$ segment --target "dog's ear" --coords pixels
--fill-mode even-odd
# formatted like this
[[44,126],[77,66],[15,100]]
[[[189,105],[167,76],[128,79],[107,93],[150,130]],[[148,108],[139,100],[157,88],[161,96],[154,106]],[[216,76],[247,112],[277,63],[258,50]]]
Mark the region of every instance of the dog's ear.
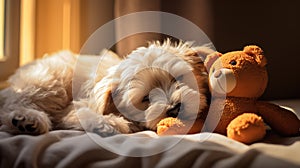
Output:
[[213,53],[216,52],[212,49],[208,47],[204,46],[201,46],[197,47],[192,47],[190,51],[189,50],[190,54],[187,55],[190,55],[197,56],[201,58],[203,61],[204,63],[204,61],[208,55]]
[[117,87],[117,83],[112,82],[111,78],[114,78],[110,76],[108,77],[103,79],[99,82],[95,84],[90,96],[91,98],[91,100],[89,102],[89,106],[97,112],[101,113],[102,114],[119,113],[115,105],[113,97],[114,91]]
[[205,58],[204,64],[208,72],[210,71],[210,69],[213,64],[218,58],[222,56],[222,54],[218,52],[214,52],[214,53],[209,54],[206,59]]
[[205,72],[206,70],[206,68],[204,66],[204,61],[208,55],[214,53],[215,51],[208,47],[202,46],[198,47],[192,47],[185,55],[184,59],[192,65],[193,67],[201,72]]
[[113,87],[109,87],[105,92],[103,96],[104,104],[103,102],[102,107],[103,113],[104,115],[112,113],[116,114],[120,113],[119,112],[116,106],[115,106],[113,93],[114,88]]

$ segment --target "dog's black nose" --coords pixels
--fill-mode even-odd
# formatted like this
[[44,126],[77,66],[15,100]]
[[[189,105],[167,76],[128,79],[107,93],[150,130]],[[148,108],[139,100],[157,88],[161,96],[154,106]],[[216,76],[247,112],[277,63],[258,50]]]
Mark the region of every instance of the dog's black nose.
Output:
[[169,109],[168,109],[166,113],[168,117],[171,117],[176,118],[178,115],[180,110],[181,104],[182,103],[180,103],[176,104],[175,106],[173,106]]

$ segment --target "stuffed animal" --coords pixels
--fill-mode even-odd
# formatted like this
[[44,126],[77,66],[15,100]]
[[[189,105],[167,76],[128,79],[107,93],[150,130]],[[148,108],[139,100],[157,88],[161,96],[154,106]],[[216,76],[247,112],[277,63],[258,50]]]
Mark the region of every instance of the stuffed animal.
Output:
[[265,122],[275,131],[284,136],[300,135],[300,121],[294,113],[277,105],[267,102],[257,100],[263,93],[267,85],[268,79],[266,68],[267,61],[260,47],[252,45],[253,46],[246,46],[243,51],[236,51],[223,54],[216,52],[206,57],[205,64],[209,73],[209,85],[212,96],[209,112],[205,121],[205,126],[203,118],[195,121],[183,121],[177,118],[166,118],[160,121],[157,126],[157,131],[158,135],[165,135],[184,134],[199,133],[204,126],[206,131],[219,133],[241,142],[249,144],[262,139],[266,133]]
[[300,127],[300,121],[294,113],[279,106],[271,103],[257,100],[263,93],[267,85],[268,77],[266,69],[267,61],[261,48],[254,45],[244,47],[243,51],[234,51],[223,54],[216,52],[206,57],[205,64],[209,73],[209,85],[212,96],[209,113],[206,119],[205,126],[207,130],[216,132],[228,136],[228,137],[244,143],[251,143],[260,140],[264,137],[266,132],[265,123],[269,125],[273,130],[282,135],[286,136],[299,135]]
[[201,132],[201,130],[203,126],[203,121],[202,119],[198,119],[195,121],[182,120],[177,118],[169,117],[162,119],[157,125],[157,134],[160,135],[168,135],[187,134],[192,134]]

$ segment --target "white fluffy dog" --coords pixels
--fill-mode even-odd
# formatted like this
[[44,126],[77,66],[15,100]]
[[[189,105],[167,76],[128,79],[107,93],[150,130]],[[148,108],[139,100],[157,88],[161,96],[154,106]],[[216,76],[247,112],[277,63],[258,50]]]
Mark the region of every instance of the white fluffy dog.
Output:
[[168,39],[163,43],[155,42],[146,47],[141,47],[129,54],[127,58],[122,59],[110,52],[101,53],[101,57],[89,56],[78,56],[66,51],[57,53],[34,62],[20,68],[16,72],[9,80],[10,86],[0,92],[1,130],[16,134],[24,133],[29,134],[40,134],[55,129],[74,129],[90,131],[105,136],[121,133],[130,133],[146,129],[155,130],[158,122],[162,119],[168,117],[176,117],[191,120],[204,116],[207,106],[207,74],[202,59],[213,51],[207,47],[201,46],[193,46],[189,43],[172,44]]

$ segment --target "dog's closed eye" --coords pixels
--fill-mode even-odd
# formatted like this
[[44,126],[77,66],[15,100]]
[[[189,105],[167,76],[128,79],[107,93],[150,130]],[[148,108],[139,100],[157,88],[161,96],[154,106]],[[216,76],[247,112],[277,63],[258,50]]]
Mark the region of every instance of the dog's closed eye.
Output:
[[149,96],[150,95],[147,95],[143,97],[142,102],[144,103],[145,102],[149,102],[150,101]]
[[179,81],[182,81],[184,77],[184,75],[179,75],[181,76],[178,76],[172,79],[171,82],[171,83],[175,83]]
[[184,75],[179,75],[181,76],[176,77],[177,82],[178,81],[182,81],[184,77]]

